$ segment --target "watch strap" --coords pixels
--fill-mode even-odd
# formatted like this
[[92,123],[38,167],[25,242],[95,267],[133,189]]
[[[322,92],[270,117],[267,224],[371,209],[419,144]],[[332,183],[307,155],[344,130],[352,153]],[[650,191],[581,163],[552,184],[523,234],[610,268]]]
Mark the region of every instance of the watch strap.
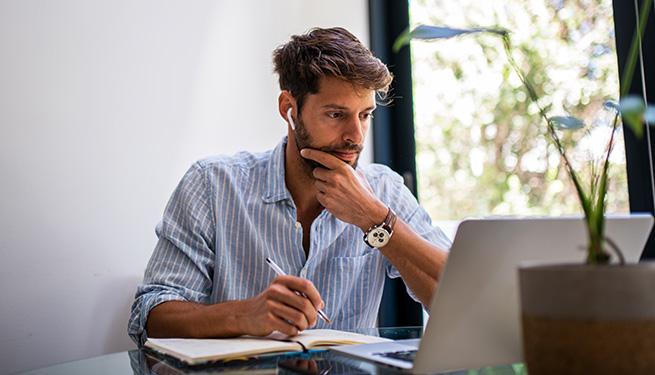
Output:
[[388,230],[389,233],[392,234],[395,223],[397,219],[397,216],[393,210],[389,207],[387,215],[385,218],[384,222],[382,224],[383,227]]
[[370,247],[377,247],[368,242],[368,238],[369,234],[374,230],[378,228],[384,229],[388,233],[389,239],[393,235],[393,231],[395,224],[397,220],[397,216],[393,210],[389,206],[387,214],[385,218],[382,223],[371,226],[364,234],[364,242]]

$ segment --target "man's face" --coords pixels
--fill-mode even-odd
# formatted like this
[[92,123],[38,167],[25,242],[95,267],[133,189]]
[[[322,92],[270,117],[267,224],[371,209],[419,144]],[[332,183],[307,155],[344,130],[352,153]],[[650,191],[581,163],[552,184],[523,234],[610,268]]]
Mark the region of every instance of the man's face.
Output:
[[[375,91],[362,88],[356,88],[352,84],[342,80],[330,77],[321,79],[318,93],[307,95],[301,111],[296,120],[295,138],[298,149],[309,148],[317,149],[332,154],[353,167],[356,168],[363,146],[364,139],[372,118],[371,114],[375,108]],[[311,160],[303,159],[310,169],[322,166]]]

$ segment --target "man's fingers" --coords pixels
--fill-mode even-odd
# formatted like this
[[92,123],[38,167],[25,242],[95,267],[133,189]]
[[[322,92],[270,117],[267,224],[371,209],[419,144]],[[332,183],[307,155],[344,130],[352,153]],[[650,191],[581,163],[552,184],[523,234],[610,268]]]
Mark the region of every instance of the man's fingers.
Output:
[[273,329],[283,333],[289,336],[294,336],[298,335],[299,331],[297,327],[293,325],[288,323],[285,319],[275,316],[274,319],[273,325]]
[[270,300],[277,301],[296,309],[296,310],[303,311],[307,308],[311,308],[311,302],[306,298],[290,289],[285,285],[274,285],[269,287],[267,291]]
[[295,326],[298,330],[302,331],[314,325],[316,319],[312,317],[308,317],[302,312],[288,306],[282,303],[276,302],[272,310],[274,314]]
[[318,191],[322,193],[326,193],[328,188],[328,186],[325,182],[318,180],[317,179],[314,183],[314,185]]
[[324,181],[329,181],[331,177],[330,176],[330,171],[326,169],[322,168],[314,168],[312,172],[313,177],[317,180]]
[[[289,288],[289,287],[278,282],[278,284],[270,286],[266,292],[269,306],[268,311],[275,311],[279,303],[285,305],[291,310],[284,309],[286,313],[285,317],[289,320],[298,323],[298,328],[303,329],[310,325],[314,325],[317,319],[317,310],[318,306],[322,306],[322,302],[319,302],[319,305],[315,305],[307,298],[298,292]],[[304,315],[304,320],[299,316]],[[292,309],[295,313],[291,311]]]
[[283,284],[293,291],[297,291],[304,294],[310,301],[313,306],[318,306],[322,303],[322,299],[318,291],[315,287],[312,282],[306,279],[301,278],[293,276],[279,276],[274,280]]
[[309,148],[301,149],[301,156],[307,159],[315,161],[321,164],[329,169],[336,169],[348,164],[343,161],[337,157],[328,153],[318,150]]

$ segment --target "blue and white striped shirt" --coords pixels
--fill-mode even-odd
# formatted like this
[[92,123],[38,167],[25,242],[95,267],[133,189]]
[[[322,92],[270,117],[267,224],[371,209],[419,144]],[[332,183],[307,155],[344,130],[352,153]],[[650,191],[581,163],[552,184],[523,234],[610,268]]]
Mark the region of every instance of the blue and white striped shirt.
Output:
[[[310,231],[310,250],[307,258],[302,245],[303,229],[296,220],[296,207],[285,184],[285,137],[274,150],[258,154],[242,152],[230,157],[220,156],[198,161],[187,171],[170,199],[156,231],[159,239],[146,269],[143,282],[137,289],[127,332],[138,343],[142,344],[146,337],[145,326],[149,311],[162,302],[176,300],[210,304],[251,298],[264,291],[276,275],[264,261],[269,256],[286,272],[312,281],[326,304],[324,311],[333,320],[330,325],[319,319],[316,328],[346,329],[375,326],[386,274],[393,278],[401,275],[378,250],[369,248],[362,240],[363,234],[359,227],[340,221],[325,209],[312,223]],[[431,219],[404,185],[401,177],[386,166],[373,164],[357,167],[365,174],[377,197],[390,207],[421,236],[444,249],[449,248],[450,242],[440,229],[432,226]]]

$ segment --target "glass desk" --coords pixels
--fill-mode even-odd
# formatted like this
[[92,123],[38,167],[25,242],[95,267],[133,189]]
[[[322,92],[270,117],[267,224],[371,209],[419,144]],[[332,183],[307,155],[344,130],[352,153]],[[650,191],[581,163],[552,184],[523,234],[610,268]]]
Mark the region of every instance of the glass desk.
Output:
[[[211,364],[191,367],[181,364],[173,359],[159,355],[148,350],[141,349],[111,354],[93,358],[65,363],[23,373],[31,375],[45,375],[110,374],[114,375],[125,374],[143,375],[220,374],[296,374],[300,373],[325,375],[332,374],[396,374],[401,372],[392,368],[322,350],[314,350],[303,353],[293,353],[278,355],[270,355],[242,361],[233,361],[222,364]],[[420,338],[423,331],[422,327],[404,327],[400,328],[384,328],[360,329],[355,332],[395,339]],[[502,366],[453,372],[446,374],[487,375],[501,375],[528,374],[523,365]]]

